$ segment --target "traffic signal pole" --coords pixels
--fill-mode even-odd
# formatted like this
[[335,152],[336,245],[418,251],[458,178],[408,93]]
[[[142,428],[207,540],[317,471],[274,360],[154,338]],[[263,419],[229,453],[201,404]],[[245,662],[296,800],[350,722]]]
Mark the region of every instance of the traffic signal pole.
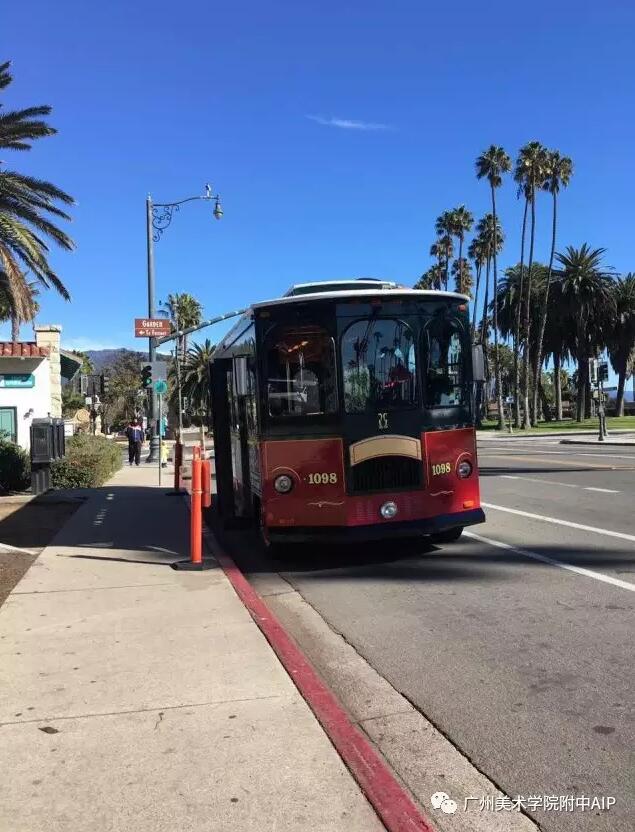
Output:
[[[153,319],[155,315],[155,280],[153,227],[152,223],[153,215],[153,205],[151,196],[148,194],[146,201],[147,250],[148,318]],[[150,430],[150,438],[149,453],[146,459],[146,463],[155,463],[159,457],[159,442],[155,417],[157,412],[156,401],[156,394],[153,387],[149,390],[148,407],[148,423]],[[150,336],[148,340],[148,359],[150,364],[154,363],[156,356],[156,340]]]

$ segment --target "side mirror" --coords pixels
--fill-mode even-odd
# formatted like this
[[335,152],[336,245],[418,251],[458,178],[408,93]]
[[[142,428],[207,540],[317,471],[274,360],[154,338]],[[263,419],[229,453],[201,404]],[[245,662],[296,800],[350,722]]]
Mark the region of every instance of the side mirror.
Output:
[[473,382],[485,382],[485,367],[483,347],[481,344],[473,344],[472,349]]

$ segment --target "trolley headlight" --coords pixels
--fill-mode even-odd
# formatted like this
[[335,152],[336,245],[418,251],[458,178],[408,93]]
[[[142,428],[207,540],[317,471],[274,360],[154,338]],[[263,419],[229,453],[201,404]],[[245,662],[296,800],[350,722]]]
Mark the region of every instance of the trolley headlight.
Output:
[[293,481],[291,477],[287,475],[279,475],[274,481],[274,487],[277,492],[281,494],[289,493],[292,489],[293,485]]
[[396,503],[392,501],[389,501],[381,505],[380,509],[380,513],[383,519],[391,519],[395,517],[398,513],[398,509]]
[[458,464],[457,469],[457,474],[459,478],[468,478],[472,474],[473,468],[472,464],[467,460],[463,460]]

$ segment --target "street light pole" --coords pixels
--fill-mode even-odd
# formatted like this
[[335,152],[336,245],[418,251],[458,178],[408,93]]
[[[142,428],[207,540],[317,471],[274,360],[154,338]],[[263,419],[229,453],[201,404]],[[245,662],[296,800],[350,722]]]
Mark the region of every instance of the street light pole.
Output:
[[[148,300],[148,317],[152,320],[155,316],[155,280],[154,257],[154,233],[153,228],[154,208],[151,196],[148,194],[146,201],[147,239],[147,278]],[[156,403],[156,395],[153,387],[149,392],[148,413],[148,420],[150,431],[150,442],[149,453],[146,459],[146,463],[153,463],[157,461],[159,449],[159,441],[155,423]],[[149,337],[148,358],[150,363],[155,362],[156,352],[155,338]]]
[[[155,283],[154,250],[153,244],[159,240],[163,232],[171,222],[174,211],[179,211],[182,204],[193,201],[202,200],[206,201],[215,200],[213,212],[214,219],[220,220],[223,215],[219,194],[213,194],[211,186],[207,183],[204,194],[187,198],[173,203],[154,203],[149,193],[146,200],[147,252],[148,312],[149,319],[155,318]],[[159,451],[159,438],[156,421],[157,407],[157,395],[153,388],[149,397],[148,409],[150,428],[150,448],[146,463],[157,462]],[[149,338],[148,358],[150,362],[154,362],[156,355],[156,339]]]

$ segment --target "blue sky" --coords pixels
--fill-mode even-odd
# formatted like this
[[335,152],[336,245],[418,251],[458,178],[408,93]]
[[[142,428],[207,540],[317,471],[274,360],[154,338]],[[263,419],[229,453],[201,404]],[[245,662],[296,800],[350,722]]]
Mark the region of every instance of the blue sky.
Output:
[[[389,277],[411,285],[428,266],[434,219],[442,210],[464,202],[477,217],[488,210],[488,188],[474,179],[474,157],[491,142],[502,144],[513,156],[527,140],[537,139],[574,158],[575,176],[561,200],[559,245],[588,243],[607,248],[606,263],[621,271],[635,269],[633,187],[635,177],[632,38],[635,31],[635,5],[626,2],[428,3],[420,0],[292,2],[168,3],[163,0],[104,3],[32,1],[3,9],[3,56],[12,59],[15,81],[5,99],[7,107],[51,103],[58,136],[38,142],[30,154],[5,154],[5,164],[50,179],[77,197],[71,232],[79,246],[74,254],[55,253],[54,263],[74,296],[69,305],[49,293],[42,298],[40,321],[62,323],[65,344],[80,348],[146,345],[132,337],[132,320],[147,313],[144,199],[149,191],[157,201],[177,200],[201,192],[206,181],[222,194],[225,217],[216,223],[206,203],[185,205],[156,247],[157,297],[184,290],[199,297],[208,316],[279,294],[293,282],[359,276]],[[501,265],[518,260],[521,207],[510,179],[500,194],[500,214],[508,238]],[[537,257],[547,259],[550,216],[547,196],[539,202]]]

